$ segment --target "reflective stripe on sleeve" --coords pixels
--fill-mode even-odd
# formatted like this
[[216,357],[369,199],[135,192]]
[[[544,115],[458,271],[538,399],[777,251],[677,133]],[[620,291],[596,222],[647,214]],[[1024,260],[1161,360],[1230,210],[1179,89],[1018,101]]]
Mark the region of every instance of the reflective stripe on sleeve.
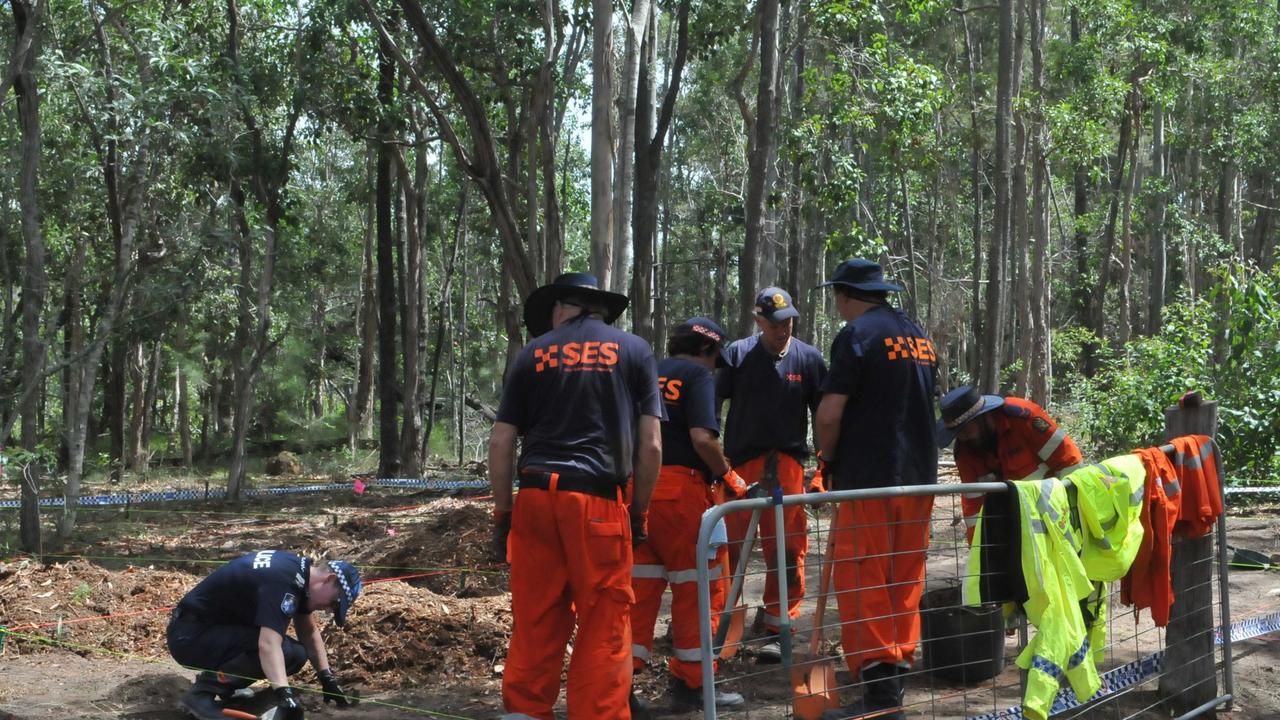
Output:
[[1065,430],[1059,427],[1040,449],[1038,455],[1041,460],[1048,460],[1062,443],[1066,436]]
[[632,657],[640,660],[647,661],[651,658],[651,653],[649,649],[639,644],[632,644]]

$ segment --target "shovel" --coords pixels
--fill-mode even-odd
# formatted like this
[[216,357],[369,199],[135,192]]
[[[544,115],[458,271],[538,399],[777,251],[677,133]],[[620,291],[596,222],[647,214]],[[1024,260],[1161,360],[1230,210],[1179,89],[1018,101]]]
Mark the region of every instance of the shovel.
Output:
[[791,679],[793,691],[793,717],[799,720],[819,720],[825,710],[839,708],[839,702],[834,658],[821,656],[824,631],[824,614],[833,565],[835,520],[833,515],[829,528],[829,534],[820,574],[820,586],[810,642],[809,657],[791,668]]
[[745,578],[745,572],[758,527],[761,511],[757,508],[752,513],[734,574],[729,594],[726,599],[726,609],[721,613],[714,640],[713,647],[721,659],[727,660],[737,655],[745,629],[745,618],[749,607],[738,603]]
[[1271,556],[1262,553],[1251,549],[1227,546],[1233,553],[1229,562],[1230,567],[1242,569],[1261,570],[1269,570],[1277,568],[1277,565]]

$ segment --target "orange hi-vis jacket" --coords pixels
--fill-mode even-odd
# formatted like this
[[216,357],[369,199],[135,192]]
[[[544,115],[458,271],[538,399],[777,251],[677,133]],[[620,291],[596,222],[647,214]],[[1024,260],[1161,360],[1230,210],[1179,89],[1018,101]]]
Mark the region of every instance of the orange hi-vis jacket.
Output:
[[1157,446],[1134,451],[1142,459],[1147,475],[1141,519],[1144,530],[1143,541],[1129,574],[1121,580],[1121,601],[1138,609],[1149,608],[1155,625],[1163,627],[1168,625],[1173,597],[1170,568],[1172,538],[1175,531],[1185,537],[1200,537],[1210,530],[1223,508],[1213,440],[1205,436],[1184,436],[1173,440],[1174,454],[1171,458]]
[[[991,412],[996,428],[995,452],[986,452],[967,444],[957,442],[955,450],[955,461],[962,482],[990,482],[1040,479],[1051,476],[1062,477],[1082,463],[1083,458],[1076,444],[1038,404],[1021,398],[1006,397],[1003,405]],[[972,541],[973,531],[983,504],[983,494],[962,496],[962,508],[968,536]]]

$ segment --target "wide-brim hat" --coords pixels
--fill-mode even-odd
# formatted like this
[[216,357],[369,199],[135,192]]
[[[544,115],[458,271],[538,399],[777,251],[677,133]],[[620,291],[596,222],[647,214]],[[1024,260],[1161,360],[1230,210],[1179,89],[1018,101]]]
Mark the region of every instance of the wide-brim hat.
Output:
[[728,366],[728,357],[724,348],[726,334],[722,327],[708,317],[692,317],[679,327],[676,331],[682,331],[696,333],[706,337],[715,343],[717,349],[716,368]]
[[1004,405],[1004,400],[1001,396],[980,394],[974,386],[965,385],[954,389],[945,395],[941,402],[941,417],[936,426],[937,443],[939,447],[947,447],[952,443],[965,424],[980,416]]
[[338,608],[334,614],[334,622],[339,627],[345,627],[348,612],[358,596],[362,588],[362,582],[358,570],[350,563],[346,561],[337,560],[328,562],[329,569],[338,577],[340,587]]
[[820,288],[835,285],[841,285],[864,291],[872,292],[877,291],[900,292],[904,289],[900,286],[885,281],[882,266],[872,261],[860,258],[854,258],[840,263],[831,277],[817,287]]
[[592,273],[562,273],[551,283],[540,287],[533,291],[525,301],[523,317],[526,328],[534,338],[551,330],[551,312],[555,302],[569,296],[578,296],[585,300],[606,307],[604,322],[611,324],[624,312],[629,303],[627,296],[600,289],[598,279]]

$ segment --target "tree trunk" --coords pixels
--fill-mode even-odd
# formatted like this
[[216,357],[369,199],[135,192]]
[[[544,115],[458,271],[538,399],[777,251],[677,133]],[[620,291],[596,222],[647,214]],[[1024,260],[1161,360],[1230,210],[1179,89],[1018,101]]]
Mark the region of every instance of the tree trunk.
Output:
[[397,294],[395,284],[395,271],[391,156],[393,151],[388,144],[393,140],[391,119],[394,85],[395,65],[383,43],[379,47],[377,93],[382,112],[382,119],[379,124],[379,143],[376,178],[376,199],[378,330],[378,363],[377,382],[379,405],[378,441],[379,445],[378,477],[399,477],[400,465],[399,431],[397,419],[398,392],[397,351]]
[[[652,344],[658,345],[652,313],[654,252],[658,214],[659,182],[664,148],[680,89],[683,70],[687,59],[690,0],[682,0],[677,10],[677,49],[670,68],[670,78],[656,121],[651,119],[654,109],[651,103],[653,96],[652,56],[655,39],[651,35],[645,44],[650,61],[642,64],[638,86],[641,102],[642,111],[637,112],[636,128],[645,130],[636,140],[636,152],[634,217],[635,261],[631,293],[634,331]],[[651,123],[654,133],[649,137]]]
[[[967,334],[974,339],[984,336],[982,296],[983,239],[982,233],[985,210],[983,182],[982,138],[977,80],[978,62],[972,30],[969,25],[964,0],[957,0],[964,31],[967,63],[967,72],[970,94],[970,130],[971,142],[969,172],[969,181],[972,209],[970,228],[972,255],[970,294],[972,300],[971,315],[971,332]],[[978,380],[982,364],[981,343],[971,341],[969,345],[970,350],[966,363]]]
[[129,406],[130,410],[127,467],[137,473],[145,473],[145,462],[143,458],[143,431],[145,408],[147,368],[143,344],[139,341],[134,341],[128,349],[128,373],[131,391],[129,397]]
[[372,434],[373,387],[378,326],[378,313],[374,274],[375,269],[374,252],[376,192],[376,152],[370,146],[366,163],[367,186],[370,190],[366,204],[365,229],[357,317],[358,356],[355,377],[354,400],[348,408],[350,446],[352,451],[356,450],[357,439],[368,439]]
[[754,138],[749,154],[745,210],[745,239],[739,267],[739,310],[737,328],[739,335],[750,333],[754,303],[758,283],[756,258],[761,254],[764,231],[765,206],[769,191],[768,182],[777,126],[776,104],[778,63],[779,0],[759,0],[760,51],[760,66],[754,128]]
[[[22,285],[22,362],[20,414],[22,426],[20,443],[24,450],[35,452],[41,442],[39,403],[45,358],[45,349],[40,330],[46,291],[45,249],[38,202],[38,175],[42,146],[40,116],[40,100],[35,73],[39,44],[36,39],[22,58],[15,57],[17,73],[13,83],[21,142],[21,163],[19,173],[19,201],[25,258]],[[30,474],[23,475],[20,521],[20,537],[23,548],[32,552],[40,552],[40,535],[38,501],[38,470],[33,469]],[[39,6],[25,0],[12,0],[11,5],[17,38],[22,38],[28,32],[37,39],[39,29]]]
[[427,406],[427,418],[423,445],[429,447],[431,436],[435,426],[438,385],[442,353],[447,340],[447,332],[453,306],[452,289],[457,264],[465,231],[468,195],[464,186],[460,199],[453,242],[449,257],[445,263],[444,277],[439,296],[438,313],[439,318],[436,331],[431,367],[431,381]]
[[1004,309],[1002,301],[1003,271],[1012,228],[1011,128],[1012,120],[1012,96],[1014,84],[1014,16],[1015,0],[999,0],[999,51],[997,85],[995,155],[995,205],[994,236],[988,257],[986,299],[983,340],[981,349],[982,369],[980,385],[984,392],[998,392],[1000,376],[1004,330],[1002,319]]
[[[1132,106],[1135,101],[1136,88],[1131,88],[1126,97],[1126,102],[1119,130],[1119,138],[1116,163],[1110,186],[1111,196],[1107,222],[1103,237],[1103,251],[1100,256],[1099,277],[1091,303],[1091,316],[1089,326],[1094,332],[1100,342],[1105,342],[1105,297],[1111,283],[1111,270],[1112,256],[1115,250],[1116,224],[1123,188],[1129,149],[1131,144],[1132,124],[1134,117]],[[1085,370],[1091,373],[1095,368],[1097,359],[1091,358]]]
[[1117,339],[1120,345],[1126,344],[1130,339],[1133,324],[1131,294],[1132,280],[1133,237],[1131,232],[1132,220],[1132,202],[1138,187],[1139,164],[1137,156],[1142,129],[1139,102],[1135,89],[1135,96],[1131,111],[1134,115],[1132,123],[1134,130],[1128,155],[1131,159],[1129,175],[1125,188],[1122,201],[1120,273],[1118,278],[1119,302]]
[[183,370],[181,357],[175,364],[177,403],[177,421],[179,433],[183,468],[190,473],[194,463],[193,442],[190,415],[190,395],[188,373]]
[[138,466],[140,472],[147,472],[152,453],[150,446],[155,421],[157,400],[159,396],[160,378],[162,367],[162,354],[163,346],[162,339],[158,339],[152,342],[150,361],[146,363],[145,371],[145,390],[143,394],[143,409],[141,419],[141,434],[138,459]]
[[611,105],[613,100],[613,58],[612,39],[613,3],[609,0],[592,0],[593,43],[592,48],[591,178],[591,197],[590,268],[604,289],[615,287],[612,276],[614,245],[613,159],[614,145]]
[[[652,91],[639,96],[641,66],[645,61],[646,43],[650,44],[647,51],[652,55],[654,39],[647,36],[653,9],[651,0],[632,0],[630,19],[626,26],[626,41],[623,58],[621,84],[619,91],[618,144],[616,156],[613,198],[614,203],[613,220],[614,247],[612,275],[614,288],[621,293],[627,286],[627,273],[632,247],[632,220],[636,154],[639,146],[636,137],[649,134],[649,128],[644,127],[638,116],[639,106],[651,102]],[[654,109],[650,105],[645,110],[651,118]],[[636,265],[641,262],[637,249]]]
[[1045,70],[1043,52],[1046,30],[1046,0],[1027,0],[1030,12],[1033,98],[1031,135],[1031,161],[1033,165],[1033,215],[1030,307],[1030,352],[1027,360],[1028,388],[1029,398],[1042,406],[1048,406],[1051,390],[1051,338],[1049,333],[1051,304],[1049,296],[1048,261],[1051,246],[1049,214],[1050,204],[1049,169],[1045,143],[1046,131],[1044,108]]
[[[1013,379],[1014,395],[1028,397],[1027,365],[1031,349],[1031,314],[1029,266],[1027,167],[1027,147],[1028,139],[1026,111],[1020,101],[1013,113],[1015,141],[1012,162],[1010,250],[1009,272],[1013,274],[1013,300],[1011,310],[1012,322],[1007,343],[1008,351],[1021,365]],[[1025,3],[1032,0],[1018,0],[1016,8],[1013,90],[1014,97],[1021,100],[1021,72],[1023,64],[1026,22]]]

